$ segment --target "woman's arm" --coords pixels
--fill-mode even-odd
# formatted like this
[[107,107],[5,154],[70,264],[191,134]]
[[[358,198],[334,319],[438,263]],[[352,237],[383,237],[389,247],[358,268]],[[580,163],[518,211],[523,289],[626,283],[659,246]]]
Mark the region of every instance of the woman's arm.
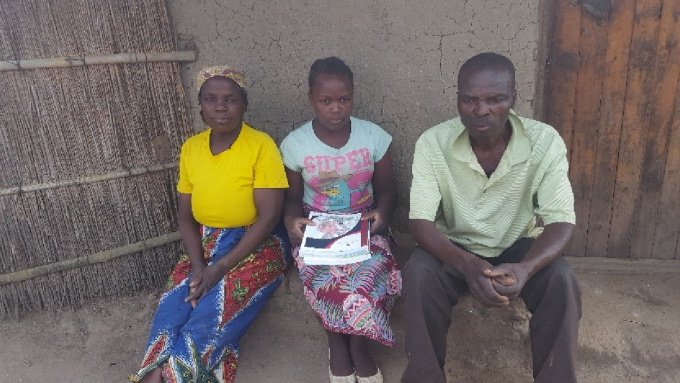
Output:
[[184,244],[191,263],[192,270],[200,272],[206,265],[203,254],[200,231],[200,225],[195,219],[192,212],[191,198],[191,194],[178,193],[178,221],[181,237]]
[[270,234],[280,219],[283,205],[284,189],[268,189],[254,189],[253,193],[255,205],[258,214],[258,218],[246,232],[239,242],[222,258],[218,262],[206,267],[199,279],[191,281],[191,293],[185,300],[187,302],[201,297],[211,288],[228,272],[242,260],[254,251]]
[[285,198],[283,218],[291,243],[296,245],[301,243],[303,235],[303,227],[306,225],[314,225],[313,221],[305,217],[302,203],[303,197],[304,182],[301,173],[286,168],[286,174],[288,179],[289,187],[285,193]]
[[[199,278],[206,267],[206,263],[204,258],[200,230],[200,225],[193,216],[191,200],[191,194],[179,193],[178,198],[178,221],[180,233],[190,261],[191,267],[191,282]],[[196,299],[192,299],[191,304],[194,308],[196,304]],[[190,287],[190,294],[194,291]]]
[[368,219],[372,220],[371,227],[371,233],[377,233],[383,231],[388,227],[390,219],[395,209],[397,200],[396,187],[392,165],[391,154],[389,147],[385,154],[379,161],[375,163],[372,181],[373,191],[376,205],[376,209],[364,215],[363,219]]

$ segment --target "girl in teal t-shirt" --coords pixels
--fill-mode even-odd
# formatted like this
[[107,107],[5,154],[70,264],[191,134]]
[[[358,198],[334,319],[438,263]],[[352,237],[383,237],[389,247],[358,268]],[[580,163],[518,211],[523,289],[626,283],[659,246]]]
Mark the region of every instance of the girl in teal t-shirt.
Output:
[[[315,61],[310,70],[309,79],[309,100],[315,112],[315,118],[290,133],[282,142],[281,149],[289,183],[284,210],[284,219],[302,281],[305,297],[326,330],[329,347],[329,373],[331,382],[382,382],[382,375],[368,351],[367,340],[372,339],[391,347],[397,346],[389,322],[390,311],[401,290],[401,276],[393,257],[386,236],[389,221],[396,204],[396,190],[390,153],[391,136],[374,123],[351,117],[353,94],[353,74],[347,65],[335,56]],[[371,258],[363,262],[336,266],[306,265],[299,256],[299,249],[305,225],[314,223],[306,218],[310,211],[341,213],[363,213],[362,219],[371,220]]]

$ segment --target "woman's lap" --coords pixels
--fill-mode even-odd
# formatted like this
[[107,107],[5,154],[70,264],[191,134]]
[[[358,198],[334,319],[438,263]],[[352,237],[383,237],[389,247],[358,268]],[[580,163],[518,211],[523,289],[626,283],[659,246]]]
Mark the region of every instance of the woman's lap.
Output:
[[[269,237],[259,249],[226,274],[222,280],[200,299],[194,309],[183,300],[188,294],[189,271],[188,257],[182,257],[168,279],[168,288],[161,298],[154,318],[146,355],[140,371],[131,377],[133,381],[140,378],[154,368],[164,365],[164,376],[173,375],[172,381],[183,381],[181,376],[201,374],[213,375],[220,382],[232,382],[238,356],[238,343],[254,318],[264,305],[267,299],[281,282],[287,264],[286,259],[285,238],[278,235]],[[207,243],[206,252],[210,253],[211,245]]]

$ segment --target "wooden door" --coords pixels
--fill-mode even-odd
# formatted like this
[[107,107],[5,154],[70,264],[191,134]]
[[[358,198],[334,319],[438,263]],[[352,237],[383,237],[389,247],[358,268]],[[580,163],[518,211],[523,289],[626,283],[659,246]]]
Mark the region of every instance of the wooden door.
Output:
[[552,18],[552,29],[548,31],[548,47],[545,77],[544,120],[557,128],[567,144],[570,162],[570,175],[576,200],[577,228],[566,254],[573,256],[632,258],[680,259],[680,101],[678,84],[680,75],[680,0],[547,0],[542,4]]

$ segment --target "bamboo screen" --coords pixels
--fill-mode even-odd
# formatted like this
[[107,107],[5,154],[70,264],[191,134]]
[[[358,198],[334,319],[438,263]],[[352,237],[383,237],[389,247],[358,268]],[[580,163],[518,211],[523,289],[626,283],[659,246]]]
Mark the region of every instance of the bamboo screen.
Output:
[[[175,189],[178,153],[182,142],[193,133],[176,62],[104,65],[0,72],[0,243],[0,278],[41,267],[50,271],[51,265],[63,265],[71,261],[78,266],[15,282],[0,281],[0,316],[17,315],[24,310],[76,306],[88,299],[138,291],[143,288],[162,284],[180,250],[175,234],[163,245],[151,244],[154,239],[177,231]],[[11,60],[136,52],[165,52],[175,50],[164,0],[14,0],[0,2],[0,60]],[[94,265],[93,253],[101,255],[132,244],[143,250]]]

